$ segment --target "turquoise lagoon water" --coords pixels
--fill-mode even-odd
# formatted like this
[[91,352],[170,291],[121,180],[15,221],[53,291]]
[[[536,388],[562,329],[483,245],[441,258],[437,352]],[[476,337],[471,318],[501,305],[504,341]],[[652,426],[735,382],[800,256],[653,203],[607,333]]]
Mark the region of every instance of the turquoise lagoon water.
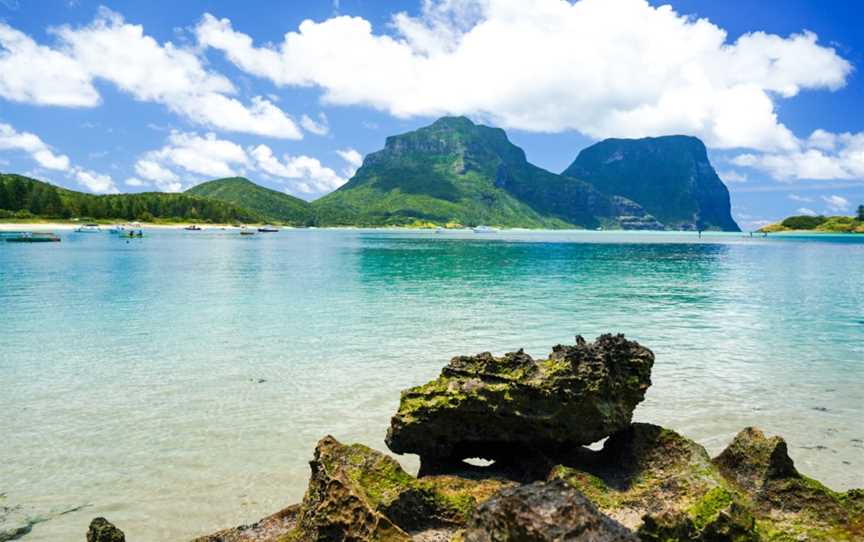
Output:
[[[63,243],[46,245],[0,244],[0,368],[2,427],[0,447],[0,505],[43,519],[24,540],[82,540],[90,518],[103,514],[123,528],[132,541],[182,540],[261,517],[301,498],[314,445],[325,433],[384,449],[383,437],[401,389],[432,379],[451,356],[488,350],[499,353],[522,347],[538,357],[578,333],[590,338],[607,331],[622,332],[655,350],[654,384],[635,417],[674,428],[718,452],[739,429],[752,424],[786,437],[799,468],[838,489],[864,486],[864,236],[776,236],[766,239],[729,235],[569,232],[435,233],[344,230],[298,230],[251,238],[215,230],[201,232],[151,231],[145,239],[126,242],[107,235],[63,234]],[[408,469],[416,466],[414,458],[402,457]]]

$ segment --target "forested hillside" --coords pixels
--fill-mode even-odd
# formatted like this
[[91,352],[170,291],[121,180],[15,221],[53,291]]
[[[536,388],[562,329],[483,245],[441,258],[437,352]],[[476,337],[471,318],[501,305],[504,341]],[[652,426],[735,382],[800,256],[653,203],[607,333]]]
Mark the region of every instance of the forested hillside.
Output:
[[92,195],[65,189],[27,177],[11,174],[0,174],[0,218],[28,218],[32,217],[62,219],[79,218],[151,221],[156,220],[198,221],[223,223],[232,222],[253,222],[261,220],[258,215],[241,207],[216,200],[181,194],[155,192],[111,195]]

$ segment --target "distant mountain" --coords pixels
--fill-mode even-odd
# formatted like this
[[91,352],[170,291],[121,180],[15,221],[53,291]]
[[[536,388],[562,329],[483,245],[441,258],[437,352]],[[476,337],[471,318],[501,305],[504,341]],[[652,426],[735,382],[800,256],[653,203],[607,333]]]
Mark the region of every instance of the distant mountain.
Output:
[[0,218],[80,218],[151,221],[155,219],[183,221],[198,221],[222,223],[235,222],[258,222],[262,219],[257,214],[239,206],[212,199],[184,194],[153,192],[111,195],[93,195],[66,189],[28,177],[12,174],[0,174]]
[[607,139],[581,151],[575,161],[561,174],[587,181],[604,194],[622,196],[637,202],[669,229],[741,231],[731,216],[729,192],[711,165],[704,145],[698,138],[685,136],[666,136],[640,139]]
[[268,221],[284,223],[300,226],[312,225],[314,223],[312,207],[309,203],[301,199],[256,184],[246,178],[238,177],[231,177],[204,182],[189,189],[184,193],[192,195],[217,200],[245,208]]
[[615,225],[620,215],[643,217],[643,210],[632,201],[603,194],[586,182],[557,175],[527,162],[524,151],[510,142],[503,130],[475,124],[465,117],[443,117],[429,126],[405,134],[388,137],[384,149],[368,155],[352,179],[339,189],[312,203],[320,224],[398,225],[420,221],[439,223],[455,222],[465,225],[484,224],[515,227],[553,227]]

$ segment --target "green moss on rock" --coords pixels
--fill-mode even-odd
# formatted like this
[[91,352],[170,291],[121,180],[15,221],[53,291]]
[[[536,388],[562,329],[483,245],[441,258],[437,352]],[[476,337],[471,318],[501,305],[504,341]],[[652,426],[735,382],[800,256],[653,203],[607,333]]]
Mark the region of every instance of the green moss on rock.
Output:
[[587,343],[579,336],[575,346],[556,346],[547,359],[537,361],[521,350],[497,358],[489,353],[453,358],[437,380],[402,392],[398,413],[392,418],[386,441],[389,448],[397,453],[418,453],[427,473],[426,465],[456,463],[470,456],[505,461],[522,461],[528,451],[577,446],[599,440],[630,424],[634,407],[644,399],[645,392],[650,385],[650,374],[654,359],[652,351],[619,335],[603,335],[593,343]]

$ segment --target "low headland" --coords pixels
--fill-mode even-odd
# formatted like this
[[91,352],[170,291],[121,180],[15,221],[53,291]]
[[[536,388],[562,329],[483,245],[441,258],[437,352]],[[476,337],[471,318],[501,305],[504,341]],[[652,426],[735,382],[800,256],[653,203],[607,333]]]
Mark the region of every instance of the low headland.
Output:
[[789,217],[777,223],[763,227],[758,231],[766,233],[793,232],[830,233],[864,233],[864,209],[859,209],[857,216],[818,216],[802,215]]
[[[864,539],[864,490],[834,491],[797,471],[783,439],[750,427],[743,429],[726,449],[713,459],[701,445],[671,430],[656,425],[632,422],[633,413],[649,388],[655,356],[651,350],[620,335],[603,335],[590,343],[577,336],[575,345],[555,346],[546,359],[536,360],[521,350],[497,357],[488,353],[453,358],[435,381],[403,391],[384,441],[391,452],[418,454],[422,463],[417,477],[408,474],[393,457],[359,444],[343,444],[331,436],[322,437],[314,450],[308,487],[303,500],[253,524],[226,529],[194,540],[198,542],[253,542],[347,541],[418,542],[568,541],[663,542],[851,541]],[[104,518],[95,518],[87,535],[87,542],[124,542],[123,532]]]

